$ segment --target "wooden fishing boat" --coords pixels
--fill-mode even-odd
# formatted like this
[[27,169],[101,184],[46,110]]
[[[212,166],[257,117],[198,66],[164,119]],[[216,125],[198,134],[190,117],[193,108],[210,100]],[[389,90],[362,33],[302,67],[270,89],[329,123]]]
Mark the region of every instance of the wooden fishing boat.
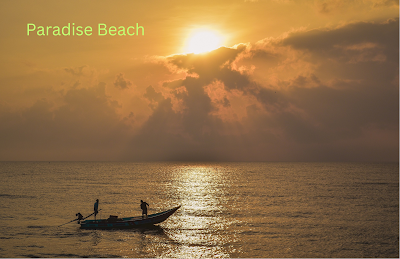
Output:
[[141,216],[135,217],[117,218],[119,217],[110,215],[109,219],[95,220],[85,220],[80,222],[80,228],[83,229],[122,229],[142,227],[150,226],[156,224],[163,222],[177,210],[182,206],[178,206],[176,207],[159,213],[148,215],[148,218],[142,218]]

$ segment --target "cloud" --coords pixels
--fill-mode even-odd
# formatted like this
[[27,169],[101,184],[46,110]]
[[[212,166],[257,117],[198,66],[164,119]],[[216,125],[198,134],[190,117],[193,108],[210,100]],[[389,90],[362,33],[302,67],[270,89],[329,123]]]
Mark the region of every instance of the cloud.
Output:
[[0,157],[5,160],[23,157],[24,159],[161,161],[167,160],[250,161],[398,161],[399,90],[398,85],[398,19],[380,23],[370,23],[362,22],[347,24],[340,27],[292,31],[280,37],[264,39],[254,44],[239,44],[232,48],[222,47],[209,53],[180,55],[154,58],[144,65],[147,71],[160,71],[160,75],[149,74],[149,81],[142,78],[135,81],[135,90],[127,78],[136,78],[138,72],[127,70],[106,82],[90,79],[85,67],[67,70],[70,83],[60,91],[55,91],[22,109],[13,110],[4,105],[0,106],[0,132],[1,136]]
[[380,7],[384,6],[397,7],[399,6],[399,1],[395,0],[371,0],[373,7]]
[[363,8],[367,7],[369,10],[373,9],[385,7],[393,7],[398,8],[399,2],[395,0],[353,0],[349,1],[339,0],[314,0],[314,7],[317,12],[321,14],[328,15],[336,14],[340,12],[354,11],[358,8]]
[[66,68],[64,69],[65,71],[66,72],[76,76],[80,76],[83,75],[83,69],[87,67],[88,66],[80,66],[82,67],[72,68]]
[[121,74],[118,74],[114,82],[114,86],[121,89],[125,89],[132,85],[132,82],[124,78],[124,77],[123,73],[119,73]]
[[151,108],[154,110],[158,103],[162,101],[164,98],[162,94],[155,91],[155,90],[152,86],[148,86],[146,89],[146,93],[143,95],[150,103]]
[[318,12],[325,14],[328,14],[340,9],[346,4],[346,2],[341,0],[319,0],[315,1],[315,6]]
[[0,128],[1,141],[0,158],[8,160],[13,160],[22,157],[26,160],[80,160],[117,159],[112,153],[119,149],[124,135],[124,126],[115,110],[115,105],[105,93],[105,83],[100,83],[90,88],[71,89],[63,95],[63,105],[57,106],[48,99],[40,99],[30,107],[20,111],[1,111],[0,118],[1,123]]
[[[179,55],[168,57],[166,65],[186,70],[188,74],[184,79],[174,80],[162,85],[172,93],[177,89],[185,88],[179,95],[163,99],[145,124],[140,134],[132,140],[132,146],[146,146],[138,153],[134,148],[129,152],[142,159],[150,159],[155,155],[161,159],[188,160],[206,159],[217,160],[316,160],[332,161],[371,160],[393,161],[398,159],[398,87],[396,81],[398,77],[398,47],[398,20],[392,20],[385,23],[355,23],[336,28],[293,32],[280,39],[267,40],[262,44],[237,48],[221,48],[207,54],[197,55]],[[179,112],[173,109],[174,101],[179,101],[182,108]],[[238,69],[249,64],[255,66],[254,73],[248,69]],[[272,76],[260,78],[262,72]],[[381,141],[382,136],[387,136],[386,141]],[[240,117],[238,110],[244,111]]]
[[398,45],[398,40],[393,36],[398,35],[398,18],[384,23],[371,23],[363,22],[347,24],[347,25],[333,29],[316,29],[304,32],[295,32],[290,34],[290,36],[283,40],[282,45],[291,46],[296,49],[310,50],[314,53],[319,54],[335,55],[339,54],[343,56],[349,54],[344,52],[340,52],[340,47],[344,50],[353,47],[354,50],[355,44],[359,46],[358,50],[363,51],[360,47],[364,46],[364,50],[371,49],[372,46],[377,47],[379,46],[383,48],[384,53],[388,56],[394,56],[399,52],[392,53],[387,51],[394,51],[394,47]]

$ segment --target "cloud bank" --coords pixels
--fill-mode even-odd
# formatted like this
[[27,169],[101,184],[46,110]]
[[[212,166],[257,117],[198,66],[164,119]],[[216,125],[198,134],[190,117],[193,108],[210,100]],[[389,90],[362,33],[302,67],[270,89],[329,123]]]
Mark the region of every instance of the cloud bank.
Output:
[[[153,78],[150,85],[138,84],[129,72],[119,73],[109,82],[90,82],[84,85],[66,88],[58,94],[58,103],[52,103],[52,97],[38,99],[34,104],[23,109],[11,109],[6,105],[0,108],[0,130],[1,138],[0,157],[4,160],[107,160],[162,161],[168,160],[203,161],[398,161],[399,104],[398,71],[399,20],[395,19],[382,23],[352,23],[340,27],[293,31],[278,38],[267,38],[253,44],[239,44],[232,48],[223,47],[205,54],[186,54],[151,58],[147,66],[168,71]],[[72,76],[82,76],[82,68],[64,70]]]

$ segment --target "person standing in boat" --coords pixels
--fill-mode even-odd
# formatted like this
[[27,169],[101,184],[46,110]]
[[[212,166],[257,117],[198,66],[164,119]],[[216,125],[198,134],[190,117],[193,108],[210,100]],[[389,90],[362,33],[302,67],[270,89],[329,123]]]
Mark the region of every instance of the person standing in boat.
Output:
[[145,215],[146,217],[147,219],[147,208],[149,205],[148,203],[143,201],[142,199],[141,201],[142,217],[143,219]]
[[99,199],[96,199],[96,202],[94,204],[94,215],[96,221],[96,216],[98,213],[98,211]]

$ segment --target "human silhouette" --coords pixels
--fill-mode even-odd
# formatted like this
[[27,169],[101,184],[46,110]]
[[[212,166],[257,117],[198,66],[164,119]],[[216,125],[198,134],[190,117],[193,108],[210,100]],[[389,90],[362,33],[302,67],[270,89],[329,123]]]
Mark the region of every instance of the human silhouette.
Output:
[[99,199],[96,199],[96,202],[94,204],[94,215],[96,221],[96,216],[98,213]]
[[83,218],[82,214],[78,212],[76,215],[77,216],[78,224],[80,223],[80,222]]
[[141,200],[141,204],[140,206],[142,210],[142,217],[143,219],[145,215],[147,219],[147,208],[149,205],[148,203],[143,201],[144,200]]

